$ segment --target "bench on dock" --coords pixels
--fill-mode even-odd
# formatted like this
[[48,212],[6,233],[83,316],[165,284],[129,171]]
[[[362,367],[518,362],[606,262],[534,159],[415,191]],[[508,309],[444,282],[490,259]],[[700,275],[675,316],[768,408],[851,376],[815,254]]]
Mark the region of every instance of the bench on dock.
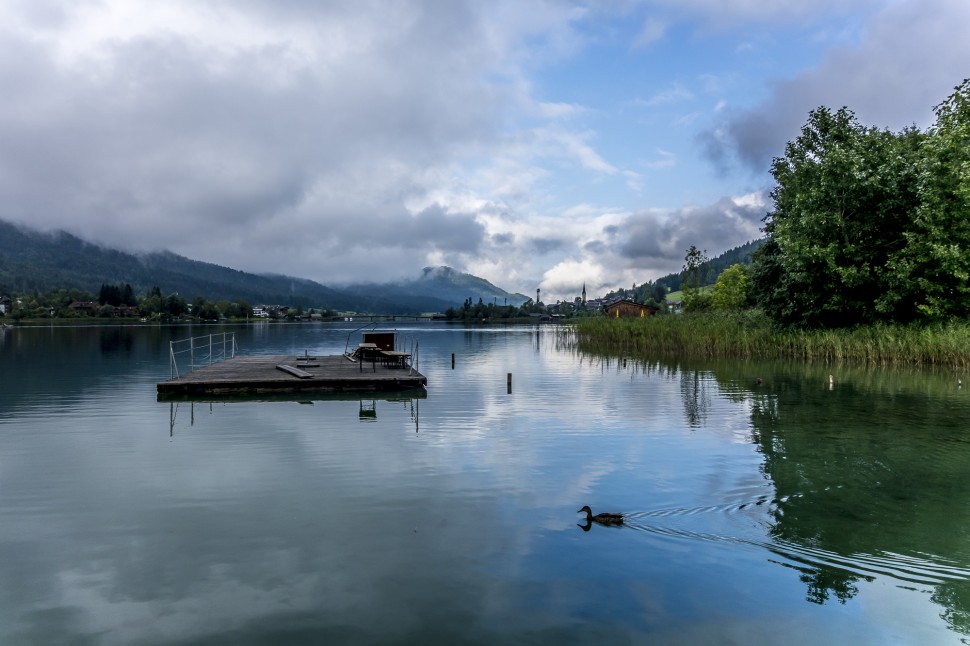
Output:
[[313,377],[313,374],[309,373],[305,371],[287,364],[277,364],[276,368],[283,371],[293,375],[301,379],[308,379]]
[[406,352],[382,350],[380,353],[382,359],[385,364],[395,367],[404,368],[408,367],[408,362],[411,358],[411,354]]

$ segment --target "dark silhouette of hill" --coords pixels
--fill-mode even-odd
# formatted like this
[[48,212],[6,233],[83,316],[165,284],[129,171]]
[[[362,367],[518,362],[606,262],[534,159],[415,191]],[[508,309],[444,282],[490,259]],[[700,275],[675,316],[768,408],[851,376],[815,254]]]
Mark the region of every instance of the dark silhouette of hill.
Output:
[[515,297],[482,279],[446,268],[426,269],[418,280],[337,288],[328,287],[308,279],[282,275],[260,275],[186,258],[170,252],[134,254],[103,247],[62,231],[45,233],[0,220],[0,292],[30,293],[73,288],[97,293],[103,284],[130,284],[136,294],[145,294],[156,285],[164,294],[177,293],[188,300],[200,295],[208,300],[243,300],[256,304],[283,304],[307,307],[326,307],[334,310],[402,314],[441,311],[462,303],[467,298],[499,299]]

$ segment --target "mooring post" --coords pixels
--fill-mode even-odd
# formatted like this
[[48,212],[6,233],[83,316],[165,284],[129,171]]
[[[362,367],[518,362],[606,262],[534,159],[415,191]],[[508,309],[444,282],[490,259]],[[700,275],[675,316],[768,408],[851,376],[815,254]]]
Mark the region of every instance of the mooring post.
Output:
[[452,353],[451,356],[451,366],[453,370],[455,367],[455,353]]
[[507,394],[511,394],[512,392],[512,373],[507,373]]

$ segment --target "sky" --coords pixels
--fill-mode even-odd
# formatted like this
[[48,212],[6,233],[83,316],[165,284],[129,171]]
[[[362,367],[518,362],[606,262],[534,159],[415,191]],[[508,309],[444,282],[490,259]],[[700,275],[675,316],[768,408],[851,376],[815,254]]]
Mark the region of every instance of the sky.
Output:
[[963,0],[346,0],[0,0],[0,219],[44,230],[63,230],[106,246],[134,252],[167,251],[249,272],[288,274],[330,285],[416,278],[423,267],[444,265],[488,279],[502,289],[530,294],[540,287],[543,302],[574,299],[585,284],[590,298],[681,270],[689,245],[714,255],[760,237],[771,188],[770,164],[818,106],[851,108],[863,124],[894,129],[932,126],[934,110],[970,72],[970,2]]

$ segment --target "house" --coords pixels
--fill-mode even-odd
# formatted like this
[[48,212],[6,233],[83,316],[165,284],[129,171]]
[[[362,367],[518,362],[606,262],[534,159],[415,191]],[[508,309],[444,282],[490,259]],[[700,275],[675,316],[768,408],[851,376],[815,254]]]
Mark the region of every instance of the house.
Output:
[[91,314],[96,314],[101,305],[97,302],[85,301],[74,301],[67,307],[74,312],[85,312]]
[[6,315],[12,311],[12,302],[10,298],[6,296],[2,296],[0,299],[0,315]]
[[655,315],[660,310],[657,307],[636,302],[626,299],[622,299],[606,306],[605,310],[607,316],[616,318],[637,317],[646,317]]

